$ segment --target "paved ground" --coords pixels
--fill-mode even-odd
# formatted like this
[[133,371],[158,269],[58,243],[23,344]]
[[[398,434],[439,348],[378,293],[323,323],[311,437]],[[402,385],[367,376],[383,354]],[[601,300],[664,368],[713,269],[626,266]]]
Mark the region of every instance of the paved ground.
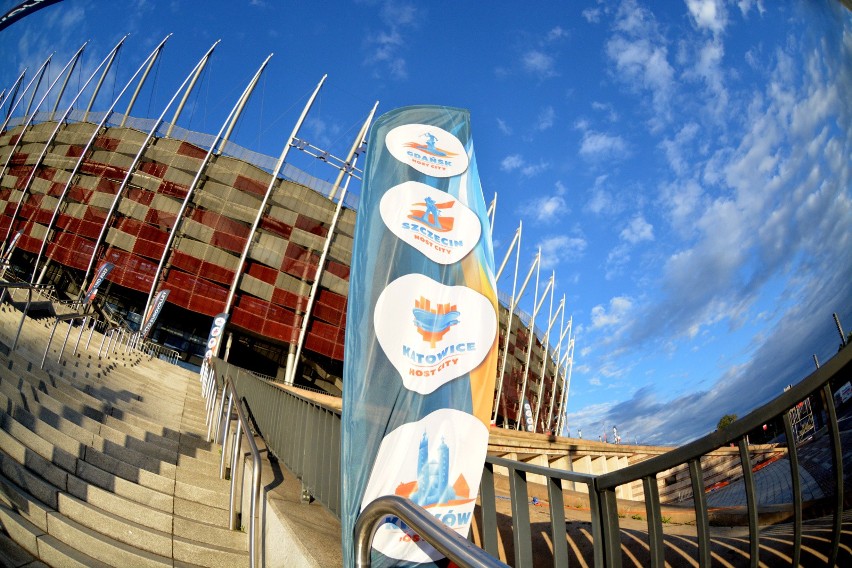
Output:
[[[803,502],[812,501],[835,495],[834,478],[830,442],[825,427],[798,447],[800,480]],[[756,472],[755,479],[759,505],[776,505],[792,503],[792,485],[789,459],[783,458]],[[852,404],[842,409],[843,414],[838,418],[840,433],[845,486],[852,490]],[[707,495],[708,506],[713,507],[745,506],[745,491],[743,481],[739,480]]]

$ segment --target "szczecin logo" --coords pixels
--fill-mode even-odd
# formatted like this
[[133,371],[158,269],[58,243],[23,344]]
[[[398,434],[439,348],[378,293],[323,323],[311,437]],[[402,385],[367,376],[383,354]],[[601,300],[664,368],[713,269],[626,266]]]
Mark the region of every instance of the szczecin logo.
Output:
[[452,264],[464,258],[478,242],[482,232],[480,220],[474,212],[450,194],[416,181],[408,181],[390,188],[382,197],[379,208],[383,222],[395,235],[415,248],[432,260],[441,264]]
[[[415,422],[405,424],[392,431],[382,440],[362,503],[362,508],[381,495],[397,495],[411,499],[465,538],[469,531],[488,440],[488,428],[472,415],[456,409],[440,409]],[[384,520],[373,541],[373,546],[383,554],[392,558],[414,562],[427,562],[441,558],[441,554],[422,540],[418,534],[397,517],[389,515]]]
[[424,124],[408,124],[396,127],[387,134],[385,140],[386,145],[391,154],[398,160],[409,165],[422,173],[436,177],[451,177],[462,173],[468,168],[468,158],[464,146],[454,135],[438,127]]
[[[464,375],[477,367],[489,352],[496,336],[496,316],[493,306],[485,296],[464,286],[446,286],[421,274],[409,274],[396,279],[382,292],[377,301],[374,314],[374,325],[377,339],[385,354],[400,374],[405,388],[423,394],[429,394],[442,385]],[[410,320],[402,314],[410,314]]]

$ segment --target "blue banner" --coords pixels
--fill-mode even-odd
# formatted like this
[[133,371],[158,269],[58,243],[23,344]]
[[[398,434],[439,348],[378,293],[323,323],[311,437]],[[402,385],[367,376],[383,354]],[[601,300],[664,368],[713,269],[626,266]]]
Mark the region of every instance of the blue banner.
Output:
[[[380,117],[371,129],[353,247],[345,344],[342,431],[342,528],[345,566],[353,566],[352,531],[360,511],[379,496],[398,495],[412,500],[462,535],[468,536],[487,448],[496,373],[497,301],[489,223],[473,150],[468,111],[448,107],[422,106],[395,110]],[[397,518],[388,516],[375,534],[373,566],[447,565],[446,559]]]
[[95,277],[87,290],[82,302],[85,305],[91,303],[94,299],[100,286],[114,267],[114,264],[106,261],[102,261],[95,274]]

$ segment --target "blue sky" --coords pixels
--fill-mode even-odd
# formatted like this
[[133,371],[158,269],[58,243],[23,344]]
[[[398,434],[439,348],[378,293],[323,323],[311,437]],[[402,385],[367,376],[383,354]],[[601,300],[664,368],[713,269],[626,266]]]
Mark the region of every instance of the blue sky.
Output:
[[[621,435],[647,443],[678,443],[710,432],[723,414],[747,412],[813,370],[812,353],[826,361],[840,343],[830,314],[837,311],[848,332],[852,327],[852,203],[850,197],[852,118],[852,16],[833,1],[692,0],[658,3],[636,0],[515,3],[482,3],[354,1],[321,3],[256,1],[166,2],[64,0],[0,32],[0,88],[10,85],[24,64],[34,68],[54,48],[62,65],[84,39],[92,39],[83,66],[84,77],[124,33],[131,33],[117,70],[119,86],[163,36],[173,31],[155,78],[133,114],[155,116],[193,64],[215,39],[223,39],[181,125],[213,133],[256,68],[269,52],[275,54],[234,138],[244,147],[277,157],[309,92],[326,72],[330,76],[303,132],[303,138],[342,156],[375,100],[380,100],[379,113],[410,104],[443,104],[469,108],[486,201],[499,194],[494,236],[496,257],[501,260],[520,219],[524,222],[521,269],[524,273],[540,245],[547,274],[555,270],[557,299],[564,294],[575,324],[577,347],[569,400],[568,427],[590,439],[617,424]],[[334,169],[296,155],[292,160],[318,177],[333,179]],[[511,273],[499,285],[510,292]],[[521,307],[531,310],[531,290]]]

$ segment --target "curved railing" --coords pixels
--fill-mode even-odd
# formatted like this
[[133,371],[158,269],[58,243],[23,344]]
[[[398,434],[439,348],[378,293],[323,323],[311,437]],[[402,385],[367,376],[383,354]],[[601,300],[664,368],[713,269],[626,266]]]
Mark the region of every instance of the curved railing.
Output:
[[[479,540],[486,555],[468,556],[470,544],[448,528],[420,522],[420,514],[430,516],[412,503],[401,500],[386,500],[363,513],[358,525],[359,567],[369,566],[368,542],[382,513],[406,511],[406,522],[428,542],[461,566],[505,566],[498,560],[500,553],[495,469],[507,472],[511,510],[513,566],[542,565],[542,558],[533,555],[528,486],[530,476],[543,476],[547,488],[550,513],[550,538],[553,566],[566,566],[569,559],[563,482],[584,485],[588,493],[595,567],[622,565],[622,547],[616,493],[617,487],[640,481],[644,487],[650,567],[665,567],[661,507],[656,477],[661,473],[686,464],[690,474],[697,533],[697,565],[711,566],[710,524],[701,461],[702,456],[735,442],[739,447],[749,529],[748,553],[752,566],[759,564],[758,513],[754,476],[746,434],[766,423],[781,417],[786,435],[793,499],[792,565],[799,565],[802,555],[803,502],[796,441],[788,412],[810,396],[821,398],[827,421],[835,489],[830,505],[832,522],[826,555],[829,565],[836,565],[840,544],[844,494],[843,468],[840,434],[830,381],[852,378],[852,349],[848,347],[786,392],[727,427],[666,453],[610,473],[596,475],[554,469],[488,455],[480,488],[481,518]],[[335,513],[339,514],[339,469],[340,411],[285,390],[219,359],[211,364],[220,376],[231,376],[236,391],[268,447],[302,482],[304,489]],[[211,417],[218,394],[215,384],[205,383]],[[224,395],[219,405],[221,415]]]

